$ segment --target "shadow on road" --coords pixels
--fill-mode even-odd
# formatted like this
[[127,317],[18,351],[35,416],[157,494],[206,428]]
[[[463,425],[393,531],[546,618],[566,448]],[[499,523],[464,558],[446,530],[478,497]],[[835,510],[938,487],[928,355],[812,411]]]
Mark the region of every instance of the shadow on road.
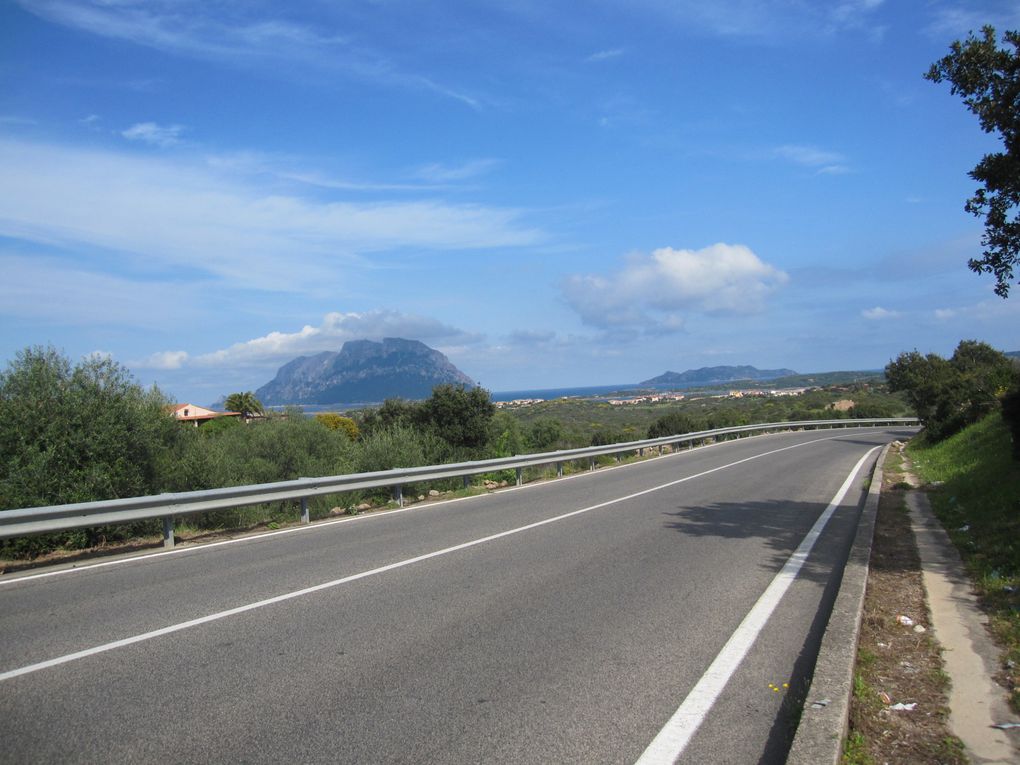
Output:
[[[813,673],[818,652],[842,578],[842,573],[860,514],[860,505],[842,505],[830,519],[822,536],[798,574],[798,578],[812,582],[822,589],[818,606],[802,644],[797,649],[797,656],[790,675],[790,688],[774,719],[759,765],[779,765],[785,761],[794,736]],[[772,552],[761,566],[773,574],[779,571],[799,545],[826,507],[823,503],[761,501],[744,503],[717,503],[701,507],[680,508],[668,514],[667,528],[692,537],[757,538]]]

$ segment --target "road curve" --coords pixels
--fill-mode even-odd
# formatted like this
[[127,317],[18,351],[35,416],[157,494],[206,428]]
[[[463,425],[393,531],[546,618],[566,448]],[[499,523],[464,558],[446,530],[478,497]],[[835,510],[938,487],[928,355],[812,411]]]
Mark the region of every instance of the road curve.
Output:
[[758,436],[497,494],[354,518],[207,548],[193,548],[46,575],[0,579],[0,759],[6,762],[597,762],[637,762],[696,687],[828,507],[831,514],[809,552],[737,659],[722,659],[727,675],[678,750],[680,762],[782,762],[795,722],[794,708],[805,687],[862,502],[865,481],[879,444],[911,433],[902,429],[845,429]]

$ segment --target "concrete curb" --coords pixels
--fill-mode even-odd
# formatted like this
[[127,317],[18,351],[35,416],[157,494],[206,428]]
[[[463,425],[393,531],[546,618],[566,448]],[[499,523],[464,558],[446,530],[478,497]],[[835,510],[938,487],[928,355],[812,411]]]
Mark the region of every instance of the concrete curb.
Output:
[[931,627],[941,646],[945,670],[950,678],[948,727],[961,740],[971,763],[1004,764],[1020,762],[1020,739],[1014,730],[1007,732],[994,726],[1004,723],[1020,724],[1020,718],[1010,710],[1005,690],[992,679],[999,669],[1000,650],[987,631],[988,617],[980,608],[977,596],[956,547],[932,510],[928,496],[918,491],[911,491],[906,497],[922,567],[923,577],[931,614]]
[[869,490],[843,575],[842,581],[822,640],[811,684],[806,695],[801,719],[787,759],[788,765],[839,765],[842,759],[844,739],[847,733],[850,701],[853,685],[853,675],[876,517],[883,478],[883,466],[891,444],[887,444],[877,460]]

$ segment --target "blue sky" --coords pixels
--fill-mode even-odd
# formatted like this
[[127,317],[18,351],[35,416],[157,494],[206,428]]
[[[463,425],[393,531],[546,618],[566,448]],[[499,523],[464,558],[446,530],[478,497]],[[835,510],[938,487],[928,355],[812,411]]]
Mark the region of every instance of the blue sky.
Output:
[[1020,350],[1020,297],[998,299],[991,278],[970,273],[965,262],[980,253],[981,222],[962,210],[975,185],[966,172],[997,145],[955,96],[921,77],[953,41],[989,22],[1001,30],[1020,27],[1016,2],[849,0],[844,2],[636,0],[620,2],[277,2],[6,0],[0,14],[0,360],[29,345],[52,344],[74,359],[93,352],[111,355],[182,402],[211,403],[225,393],[259,387],[292,357],[338,348],[348,339],[396,336],[425,341],[490,390],[624,383],[704,365],[743,364],[810,371],[879,368],[904,349],[949,354],[961,339],[976,337],[1004,350]]

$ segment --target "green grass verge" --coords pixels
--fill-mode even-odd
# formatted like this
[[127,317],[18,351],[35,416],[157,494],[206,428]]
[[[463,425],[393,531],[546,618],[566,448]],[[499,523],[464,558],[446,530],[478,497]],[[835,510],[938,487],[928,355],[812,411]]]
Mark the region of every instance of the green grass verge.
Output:
[[919,440],[908,448],[915,470],[930,487],[933,508],[960,552],[988,613],[993,631],[1005,650],[1003,673],[1010,687],[1013,706],[1020,712],[1020,463],[1012,459],[1009,433],[1001,416],[995,414],[937,445]]

